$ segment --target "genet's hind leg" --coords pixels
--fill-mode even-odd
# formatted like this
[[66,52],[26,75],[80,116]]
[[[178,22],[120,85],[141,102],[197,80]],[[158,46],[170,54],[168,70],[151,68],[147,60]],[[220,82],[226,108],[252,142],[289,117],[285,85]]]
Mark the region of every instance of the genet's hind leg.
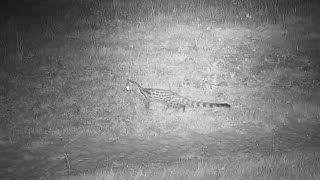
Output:
[[184,105],[182,105],[182,109],[184,113],[185,111],[186,106]]
[[182,112],[185,112],[185,105],[178,104],[176,107],[176,109],[178,109],[180,113],[182,109]]
[[185,111],[185,105],[177,103],[172,105],[174,106],[173,107],[179,111],[180,111],[181,108],[184,113]]
[[164,105],[164,106],[162,111],[167,112],[168,112],[169,109],[172,108],[172,104],[167,102],[167,103],[162,104]]
[[168,112],[168,110],[170,107],[171,106],[165,105],[164,105],[162,109],[162,112]]
[[145,107],[147,111],[150,109],[150,103],[148,99],[145,99],[144,101]]
[[171,102],[165,102],[164,104],[163,102],[164,108],[163,107],[162,111],[170,114],[174,112],[175,108],[174,104]]

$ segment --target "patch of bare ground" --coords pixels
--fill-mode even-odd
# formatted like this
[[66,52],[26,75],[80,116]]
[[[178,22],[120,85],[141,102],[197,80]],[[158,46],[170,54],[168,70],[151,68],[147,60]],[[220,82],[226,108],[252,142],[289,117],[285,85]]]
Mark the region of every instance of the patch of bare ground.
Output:
[[[198,14],[198,18],[192,18],[195,14],[178,18],[164,14],[152,14],[152,18],[135,23],[123,20],[117,12],[113,21],[101,21],[105,26],[61,33],[56,32],[60,29],[51,19],[43,19],[43,37],[37,39],[41,45],[34,43],[29,45],[23,34],[16,34],[13,50],[4,38],[1,42],[8,50],[1,54],[3,58],[1,70],[0,105],[0,128],[1,177],[8,179],[34,179],[77,174],[81,172],[93,172],[99,169],[123,170],[130,165],[137,167],[158,164],[175,169],[171,165],[178,162],[195,161],[200,162],[209,161],[216,158],[226,160],[230,157],[250,157],[245,160],[234,158],[234,163],[225,170],[222,163],[213,168],[217,180],[236,168],[243,162],[251,166],[256,162],[264,163],[268,161],[270,166],[275,166],[276,162],[273,158],[293,151],[297,153],[319,148],[320,137],[319,130],[320,108],[319,21],[307,18],[285,19],[282,25],[261,25],[256,28],[209,21]],[[231,108],[197,108],[187,107],[186,112],[172,109],[166,111],[162,104],[152,102],[150,111],[145,111],[142,94],[123,91],[127,79],[135,80],[144,87],[168,89],[192,100],[225,103],[231,104]],[[90,22],[91,16],[75,22],[74,26],[83,26]],[[70,12],[65,18],[75,15]],[[307,156],[318,158],[318,154]],[[123,8],[119,5],[113,8]]]

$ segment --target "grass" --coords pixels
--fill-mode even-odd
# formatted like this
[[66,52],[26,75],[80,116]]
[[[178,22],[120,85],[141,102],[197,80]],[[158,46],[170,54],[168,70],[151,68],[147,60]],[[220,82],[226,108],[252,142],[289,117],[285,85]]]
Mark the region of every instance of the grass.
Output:
[[17,31],[16,44],[16,48],[17,60],[20,62],[22,62],[24,58],[24,50],[25,52],[24,45],[25,47],[23,40],[24,42],[23,33],[18,33]]
[[[216,93],[221,95],[222,100],[226,98],[223,94],[237,93],[236,91],[228,93],[222,85],[227,83],[244,87],[254,81],[261,82],[259,75],[253,76],[244,68],[249,67],[258,74],[262,71],[268,71],[272,76],[266,77],[267,83],[273,86],[283,85],[280,77],[285,76],[283,70],[292,60],[295,56],[290,53],[284,56],[278,56],[284,51],[289,51],[293,49],[285,49],[281,50],[270,58],[265,57],[265,61],[250,62],[251,57],[243,57],[247,47],[240,40],[234,42],[238,49],[212,54],[211,52],[225,47],[227,41],[221,39],[228,30],[213,29],[216,23],[231,24],[236,27],[244,25],[259,25],[272,22],[283,22],[284,18],[292,15],[297,16],[312,2],[292,1],[252,1],[248,0],[240,1],[213,1],[209,2],[192,0],[186,1],[133,1],[128,5],[124,5],[122,1],[118,1],[113,6],[108,2],[99,1],[95,2],[89,2],[75,6],[88,9],[74,25],[81,31],[91,27],[99,28],[99,30],[90,29],[88,35],[84,33],[73,33],[72,39],[88,41],[90,60],[82,62],[95,68],[105,66],[109,74],[118,77],[124,77],[127,73],[131,78],[140,80],[139,83],[153,87],[157,85],[172,88],[177,92],[188,88],[190,92],[182,92],[186,95],[205,91],[208,94]],[[70,74],[59,74],[64,70],[58,70],[65,64],[79,68],[83,68],[81,64],[61,60],[57,57],[47,57],[49,62],[39,61],[43,64],[48,63],[51,67],[37,74],[45,73],[51,80],[47,83],[44,78],[38,81],[57,95],[62,91],[68,92],[68,88],[63,89],[67,80],[71,78]],[[111,38],[107,41],[120,44],[120,46],[114,46],[98,40],[103,36],[103,32],[117,34],[115,38],[123,38],[121,34],[129,27],[136,31],[129,34],[134,38],[145,38],[138,34],[141,32],[149,36],[156,42],[163,43],[163,35],[152,32],[152,28],[162,33],[166,30],[162,27],[171,27],[168,33],[171,44],[163,44],[159,46],[152,44],[148,47],[141,46],[133,40],[118,41]],[[2,56],[5,61],[13,61],[17,59],[20,63],[32,47],[29,46],[23,34],[18,32],[18,26],[12,30],[16,33],[15,51],[10,50],[11,46],[10,41],[5,39],[8,35],[3,36],[2,44],[4,51]],[[60,123],[52,123],[45,119],[43,123],[31,118],[31,124],[25,127],[25,123],[12,123],[13,127],[8,128],[18,134],[42,134],[42,129],[58,129]],[[257,117],[252,117],[245,108],[238,112],[243,113],[243,119],[257,118],[263,121],[273,114],[279,114],[279,110],[270,108],[274,103],[278,104],[278,97],[270,92],[273,96],[265,106],[263,112],[258,112]],[[52,40],[60,36],[56,32],[55,20],[51,17],[43,17],[41,21],[42,35],[45,40]],[[112,103],[124,105],[128,112],[125,116],[130,117],[134,110],[130,109],[132,104],[122,104],[126,102],[130,102],[134,100],[123,96],[112,97],[114,93],[123,94],[117,91],[108,91],[110,98],[116,100]],[[242,72],[237,72],[232,63],[223,57],[226,53],[233,54],[240,54],[240,58],[236,65],[242,68]],[[52,99],[38,107],[35,102],[35,114],[50,113],[51,103]],[[302,84],[296,80],[307,74],[297,74],[297,78],[283,77],[287,84],[283,88],[294,87],[295,83]],[[143,51],[165,52],[169,54],[160,57],[150,58],[150,54]],[[313,68],[307,59],[306,62],[300,62],[298,69]],[[77,58],[76,52],[62,52],[59,56],[70,56],[73,60]],[[188,26],[176,26],[178,22],[189,22],[197,24],[196,28]],[[150,121],[139,114],[136,118],[143,120],[136,126],[143,126]],[[184,33],[185,41],[175,37],[176,29]],[[33,123],[48,126],[35,131]],[[116,83],[105,82],[109,84],[104,88],[109,88],[122,82],[118,79]],[[47,49],[40,48],[36,56],[47,53]],[[197,28],[201,28],[201,34],[186,34],[193,31],[198,32]],[[15,58],[9,59],[7,53],[15,52]],[[254,56],[260,56],[265,50],[250,54]],[[252,100],[246,104],[248,111],[251,107]],[[93,25],[81,24],[86,19]],[[296,114],[310,114],[307,108],[305,112],[300,112]],[[209,62],[207,58],[218,59],[214,62]],[[232,38],[239,38],[242,34],[235,34]],[[178,70],[167,66],[180,66]],[[154,82],[155,77],[159,79],[160,84]],[[110,100],[106,100],[100,105],[110,103]],[[87,73],[103,73],[98,70]],[[230,100],[239,97],[229,95]],[[232,33],[245,33],[229,31],[228,37]],[[93,80],[98,77],[92,76],[88,79]],[[168,80],[172,75],[178,78]],[[179,65],[174,59],[181,62],[183,66]],[[203,70],[203,64],[207,65],[207,69]],[[309,87],[318,85],[304,84]],[[93,17],[99,21],[90,21]],[[297,108],[298,111],[304,111],[303,108]],[[140,54],[134,52],[135,47]],[[20,125],[27,129],[21,130]],[[75,109],[85,109],[83,106]],[[142,43],[150,42],[146,39]],[[107,56],[109,62],[104,61]],[[273,82],[276,78],[280,82]],[[9,67],[8,74],[12,73]],[[208,49],[211,53],[205,53]],[[73,107],[72,102],[68,106]],[[178,121],[177,117],[171,117]],[[25,66],[26,62],[20,65]],[[133,121],[127,118],[128,122]],[[215,40],[220,37],[220,41]],[[158,60],[163,57],[163,61]],[[27,68],[28,72],[32,68]],[[26,106],[32,102],[27,102]],[[139,104],[138,100],[135,104]]]
[[230,157],[213,158],[209,160],[191,160],[159,165],[160,164],[156,164],[145,166],[137,166],[131,167],[129,166],[125,168],[114,170],[107,170],[109,171],[102,170],[95,173],[85,173],[77,176],[61,177],[55,178],[61,180],[66,179],[70,180],[77,179],[84,179],[89,180],[93,179],[97,180],[102,179],[106,179],[110,180],[115,179],[154,179],[158,180],[165,179],[169,180],[182,179],[215,179],[219,180],[232,179],[268,179],[272,180],[283,179],[290,179],[294,180],[307,179],[305,180],[317,179],[320,177],[319,170],[320,166],[319,159],[319,154],[314,152],[292,152],[284,155],[282,154],[256,158],[245,155],[241,155]]
[[[91,1],[68,1],[54,15],[37,18],[34,27],[15,19],[1,26],[1,47],[0,126],[12,144],[16,143],[32,151],[42,150],[46,145],[60,141],[67,142],[61,155],[65,161],[59,167],[68,169],[65,173],[80,172],[77,167],[78,150],[76,142],[90,149],[92,161],[101,161],[96,157],[97,149],[109,149],[103,144],[132,138],[150,140],[154,143],[163,143],[158,138],[167,137],[169,142],[164,144],[165,150],[185,148],[180,157],[181,161],[163,165],[146,163],[147,167],[136,165],[131,168],[116,169],[68,178],[99,179],[280,179],[318,179],[319,175],[317,170],[319,154],[298,152],[276,155],[272,152],[268,156],[250,157],[228,157],[212,159],[215,153],[226,152],[235,144],[239,148],[248,143],[248,153],[256,149],[256,144],[240,138],[245,135],[259,139],[273,147],[282,150],[298,146],[300,142],[290,142],[292,146],[282,142],[280,137],[264,138],[267,133],[282,134],[276,130],[285,131],[279,127],[296,125],[295,134],[288,136],[302,139],[302,143],[308,143],[303,134],[310,130],[311,136],[316,136],[313,131],[319,120],[319,67],[317,43],[309,40],[312,34],[316,36],[314,16],[317,12],[317,1],[287,0],[217,0],[213,1],[197,0],[185,0]],[[187,109],[186,113],[178,112],[165,113],[159,110],[162,106],[154,103],[150,114],[146,113],[140,97],[123,91],[126,79],[133,79],[145,87],[169,89],[193,100],[224,102],[231,104],[232,109]],[[197,141],[209,146],[214,142],[223,147],[208,152],[197,161],[189,161],[185,154],[198,152],[198,148],[188,149],[183,145]],[[145,152],[155,144],[143,142],[135,144],[136,152]],[[172,140],[177,136],[184,140],[183,142]],[[258,154],[269,150],[263,148]],[[199,137],[194,135],[205,134]]]

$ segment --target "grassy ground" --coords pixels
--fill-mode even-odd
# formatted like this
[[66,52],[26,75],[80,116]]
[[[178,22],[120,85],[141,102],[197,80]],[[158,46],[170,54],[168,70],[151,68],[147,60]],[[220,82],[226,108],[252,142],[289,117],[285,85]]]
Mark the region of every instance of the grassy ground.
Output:
[[268,179],[272,180],[277,179],[291,179],[295,180],[306,179],[318,179],[320,176],[319,171],[320,167],[319,160],[319,153],[315,152],[301,151],[299,152],[292,152],[285,155],[274,155],[266,157],[261,157],[253,158],[252,156],[244,155],[240,155],[233,157],[227,157],[212,158],[205,161],[200,161],[196,160],[190,161],[181,161],[169,164],[144,166],[144,165],[129,167],[120,170],[102,171],[92,174],[86,173],[76,176],[57,178],[60,179],[84,179],[88,180],[93,179],[99,180],[104,179],[167,179],[171,180],[180,179],[218,179],[222,180],[227,179]]
[[[1,23],[0,119],[0,145],[7,156],[1,160],[5,164],[3,176],[31,178],[58,176],[108,168],[106,172],[81,176],[85,178],[103,178],[170,179],[185,178],[182,172],[204,179],[236,179],[240,177],[244,179],[269,179],[310,179],[318,177],[317,173],[319,153],[301,151],[301,147],[319,147],[320,78],[319,45],[320,26],[317,1],[285,0],[271,1],[236,0],[225,1],[221,0],[209,1],[193,0],[117,1],[62,1],[54,4],[55,9],[50,16],[27,16],[1,19]],[[123,91],[127,79],[135,80],[144,87],[169,89],[193,100],[229,103],[233,108],[215,108],[211,109],[189,108],[184,113],[179,111],[164,112],[161,104],[152,104],[151,112],[147,113],[142,102],[142,97],[136,93]],[[175,162],[171,164],[159,164],[155,170],[152,162]],[[49,9],[38,6],[39,14],[47,13]],[[124,169],[132,163],[135,171]],[[220,158],[229,165],[215,160]],[[149,168],[141,168],[142,163]],[[120,171],[109,171],[116,168]],[[244,168],[238,168],[244,163]]]

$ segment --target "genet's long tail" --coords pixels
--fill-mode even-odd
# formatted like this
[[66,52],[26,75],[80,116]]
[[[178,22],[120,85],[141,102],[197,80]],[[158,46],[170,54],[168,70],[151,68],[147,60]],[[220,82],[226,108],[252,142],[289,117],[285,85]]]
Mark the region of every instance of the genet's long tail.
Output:
[[183,99],[182,103],[185,105],[193,107],[204,107],[208,108],[217,107],[225,107],[230,108],[231,106],[229,104],[225,103],[215,103],[203,102],[193,101],[186,98],[184,99]]

